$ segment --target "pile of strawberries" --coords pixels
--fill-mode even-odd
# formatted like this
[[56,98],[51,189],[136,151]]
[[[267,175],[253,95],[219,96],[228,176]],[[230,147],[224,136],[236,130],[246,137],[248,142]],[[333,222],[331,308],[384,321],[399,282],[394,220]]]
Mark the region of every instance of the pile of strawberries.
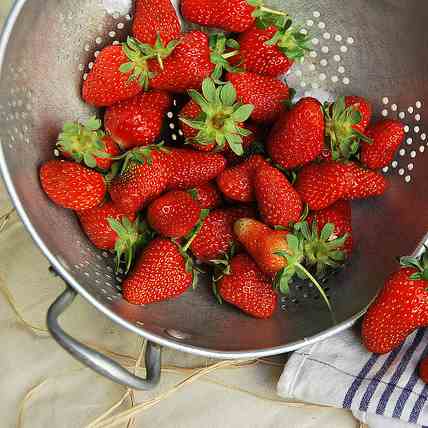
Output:
[[[330,306],[319,281],[344,265],[351,256],[353,243],[350,201],[382,195],[388,188],[388,180],[377,171],[389,164],[404,137],[403,124],[390,120],[371,124],[372,108],[366,100],[358,97],[340,97],[334,104],[321,105],[315,98],[303,98],[293,104],[293,91],[280,79],[308,49],[309,40],[285,13],[266,8],[261,0],[181,0],[181,12],[186,21],[220,30],[216,33],[197,31],[182,32],[175,10],[169,0],[136,0],[132,34],[124,44],[105,47],[99,54],[83,85],[82,98],[88,104],[104,109],[102,121],[94,116],[84,123],[66,123],[56,143],[62,158],[48,161],[40,169],[41,185],[51,200],[62,207],[75,211],[87,236],[97,248],[116,251],[118,263],[130,274],[123,283],[123,297],[132,304],[147,304],[179,296],[191,287],[199,271],[210,269],[216,296],[257,318],[269,318],[275,311],[279,292],[286,294],[295,279],[310,279]],[[177,93],[185,98],[179,117],[186,145],[173,141],[159,142],[166,116]]]

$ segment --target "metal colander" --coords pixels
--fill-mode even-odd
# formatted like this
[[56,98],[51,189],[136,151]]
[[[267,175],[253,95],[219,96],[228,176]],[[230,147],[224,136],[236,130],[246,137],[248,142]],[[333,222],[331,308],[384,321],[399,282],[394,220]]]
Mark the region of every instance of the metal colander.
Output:
[[[25,225],[56,271],[70,286],[49,311],[48,323],[53,336],[75,356],[101,373],[119,382],[142,389],[151,387],[159,378],[160,345],[200,355],[221,358],[259,357],[286,352],[328,337],[352,325],[363,313],[376,294],[386,275],[395,267],[395,256],[412,253],[423,244],[428,227],[427,164],[428,139],[424,125],[427,121],[428,64],[426,23],[428,19],[428,3],[412,0],[355,0],[351,2],[340,0],[318,1],[282,0],[272,1],[270,6],[289,11],[311,35],[313,49],[302,63],[296,64],[287,78],[289,85],[297,88],[297,96],[312,95],[323,101],[347,94],[367,96],[373,103],[378,117],[400,118],[406,125],[406,140],[393,163],[383,171],[390,176],[392,187],[381,199],[355,203],[354,226],[357,249],[350,265],[326,285],[336,314],[337,324],[333,325],[327,309],[314,290],[307,286],[294,287],[272,319],[263,321],[253,319],[226,305],[218,305],[203,278],[199,287],[174,300],[141,307],[131,305],[122,299],[120,291],[121,277],[114,273],[112,255],[95,249],[84,236],[73,213],[54,206],[41,191],[38,178],[38,168],[42,162],[52,157],[52,150],[64,121],[87,118],[95,112],[80,99],[81,83],[102,47],[125,40],[132,18],[132,1],[125,0],[18,0],[10,16],[0,44],[1,75],[0,91],[0,166],[10,194]],[[138,379],[105,357],[81,345],[60,329],[57,318],[78,292],[113,321],[151,341],[147,354],[148,379]],[[173,140],[181,138],[173,111],[168,114],[167,138]]]

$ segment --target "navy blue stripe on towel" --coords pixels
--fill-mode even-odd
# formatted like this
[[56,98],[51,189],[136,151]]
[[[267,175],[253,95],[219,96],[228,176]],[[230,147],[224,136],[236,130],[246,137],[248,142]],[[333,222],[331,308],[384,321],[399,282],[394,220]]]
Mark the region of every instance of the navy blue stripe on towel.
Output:
[[[415,386],[419,379],[417,368],[416,367],[400,395],[396,403],[393,413],[393,418],[400,418],[407,402]],[[428,349],[428,344],[423,351],[422,356],[427,355]]]
[[426,385],[417,400],[412,410],[409,420],[410,423],[412,423],[416,424],[423,407],[427,399],[428,389],[428,385]]
[[421,328],[417,333],[412,343],[409,347],[406,352],[403,356],[397,368],[390,379],[387,386],[380,399],[376,410],[376,414],[383,415],[389,399],[394,391],[396,387],[398,382],[405,371],[407,367],[409,362],[420,343],[424,335],[424,332]]
[[410,378],[408,383],[406,385],[399,397],[393,412],[393,417],[396,418],[400,418],[408,399],[412,393],[413,389],[417,382],[419,378],[417,371],[415,371]]
[[392,364],[395,359],[402,348],[403,344],[397,348],[389,354],[382,366],[375,375],[369,384],[362,398],[359,409],[361,411],[367,411],[368,407],[369,407],[370,401],[383,377]]
[[352,402],[357,392],[363,381],[379,358],[379,355],[373,354],[355,378],[353,382],[347,392],[343,402],[343,408],[347,409],[351,409]]

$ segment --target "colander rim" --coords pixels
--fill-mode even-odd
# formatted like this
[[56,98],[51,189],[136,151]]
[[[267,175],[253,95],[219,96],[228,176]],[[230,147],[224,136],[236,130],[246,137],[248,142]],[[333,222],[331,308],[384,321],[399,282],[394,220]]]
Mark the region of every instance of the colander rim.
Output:
[[[224,351],[196,346],[178,342],[150,332],[120,317],[102,303],[98,302],[94,296],[81,286],[56,257],[52,253],[32,224],[15,190],[5,157],[3,145],[0,143],[0,171],[13,204],[22,222],[33,240],[62,279],[71,286],[87,301],[111,320],[122,327],[135,333],[154,343],[180,351],[209,358],[222,359],[235,359],[258,358],[287,353],[329,338],[351,327],[364,315],[369,305],[355,315],[340,323],[316,335],[285,345],[262,349],[235,351]],[[3,74],[4,62],[9,40],[16,22],[23,8],[28,0],[17,0],[14,4],[0,35],[0,78]]]

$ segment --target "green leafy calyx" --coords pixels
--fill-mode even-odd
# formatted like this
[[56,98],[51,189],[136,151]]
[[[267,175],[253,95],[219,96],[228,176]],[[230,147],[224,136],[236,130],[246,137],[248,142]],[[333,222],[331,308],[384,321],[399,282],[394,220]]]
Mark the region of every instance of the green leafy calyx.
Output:
[[296,233],[287,235],[287,250],[278,251],[276,255],[284,258],[286,262],[284,268],[275,276],[275,284],[283,294],[288,294],[290,285],[296,277],[303,279],[308,279],[315,285],[330,311],[332,313],[332,308],[329,300],[324,290],[317,280],[308,269],[304,266],[305,254],[305,239],[297,228]]
[[326,224],[320,232],[315,219],[310,227],[305,220],[295,225],[295,230],[298,230],[304,239],[304,244],[305,265],[314,270],[317,278],[325,278],[328,272],[342,267],[346,261],[347,257],[344,246],[349,237],[348,233],[340,237],[335,234],[335,225],[330,223]]
[[247,3],[255,8],[252,14],[252,16],[256,18],[257,25],[266,27],[273,25],[277,25],[278,22],[280,22],[281,18],[288,16],[287,12],[275,10],[264,5],[264,0],[247,0]]
[[293,26],[292,20],[287,17],[281,17],[276,23],[277,30],[273,37],[265,43],[269,46],[276,46],[286,56],[291,60],[297,60],[304,57],[307,52],[310,51],[310,37],[306,32],[302,32],[302,26]]
[[240,156],[244,154],[243,145],[243,137],[250,135],[251,131],[243,127],[242,123],[249,119],[255,107],[250,104],[243,105],[237,101],[237,96],[236,91],[231,82],[221,85],[216,85],[213,79],[208,78],[204,80],[201,93],[190,89],[189,94],[194,102],[198,104],[201,109],[200,115],[195,119],[191,119],[181,116],[180,120],[194,129],[198,130],[198,134],[188,142],[193,144],[208,145],[215,145],[219,151],[223,150],[228,144],[233,152]]
[[428,281],[428,251],[426,247],[424,253],[419,257],[403,257],[399,260],[402,267],[414,268],[418,271],[410,276],[410,279],[415,280],[423,280]]
[[153,152],[157,152],[170,153],[169,149],[164,146],[164,142],[155,145],[141,146],[127,152],[123,155],[115,159],[123,161],[122,162],[121,174],[124,174],[128,169],[131,163],[147,164],[151,165],[153,161],[153,157],[152,156]]
[[63,129],[58,138],[57,145],[58,150],[72,157],[73,160],[79,163],[85,163],[85,165],[91,168],[97,167],[97,162],[96,158],[110,158],[110,156],[106,151],[105,143],[103,141],[105,134],[101,128],[101,121],[94,116],[90,118],[84,123],[74,122],[65,122]]
[[149,44],[139,42],[139,47],[143,53],[146,59],[156,58],[161,68],[164,69],[164,65],[163,60],[170,56],[176,47],[180,44],[180,40],[172,40],[165,46],[158,32],[155,44],[152,46]]
[[209,41],[211,52],[210,60],[216,66],[211,76],[215,83],[220,84],[225,84],[220,80],[225,70],[229,72],[236,72],[241,70],[239,65],[230,65],[229,59],[234,57],[239,54],[240,45],[235,39],[229,38],[228,39],[224,33],[216,33],[211,35]]
[[364,141],[371,144],[371,140],[356,129],[356,125],[360,124],[362,117],[361,113],[356,106],[352,106],[346,107],[345,97],[338,98],[334,104],[327,103],[324,108],[326,123],[326,135],[329,141],[333,160],[338,161],[347,161],[357,157],[360,149],[360,142]]
[[125,267],[125,273],[128,273],[135,258],[136,250],[141,247],[146,245],[153,237],[153,234],[145,223],[139,221],[139,217],[133,224],[126,216],[119,220],[109,217],[108,222],[110,226],[117,234],[117,239],[115,244],[116,262],[116,271],[119,270],[120,265],[123,263]]
[[178,240],[172,239],[172,241],[177,247],[185,262],[185,268],[186,272],[192,274],[192,287],[195,291],[198,285],[199,274],[204,272],[200,267],[196,266],[193,259],[189,253],[187,246],[181,246]]
[[149,69],[147,60],[154,57],[161,58],[163,54],[159,53],[159,55],[154,47],[140,43],[139,41],[131,37],[128,37],[127,42],[123,43],[122,48],[129,61],[122,64],[119,69],[121,73],[129,73],[128,83],[129,82],[137,81],[144,90],[148,90],[150,79],[155,76]]
[[235,256],[237,252],[237,248],[235,242],[231,247],[229,251],[223,255],[221,259],[213,260],[209,261],[214,265],[213,274],[212,291],[218,302],[221,304],[223,303],[222,297],[218,291],[218,283],[226,276],[233,274],[231,267],[231,261]]
[[303,242],[299,236],[290,233],[287,236],[287,250],[278,251],[276,255],[284,258],[286,262],[284,268],[276,275],[274,283],[283,294],[288,294],[290,285],[292,283],[298,272],[297,266],[304,260],[303,249]]

